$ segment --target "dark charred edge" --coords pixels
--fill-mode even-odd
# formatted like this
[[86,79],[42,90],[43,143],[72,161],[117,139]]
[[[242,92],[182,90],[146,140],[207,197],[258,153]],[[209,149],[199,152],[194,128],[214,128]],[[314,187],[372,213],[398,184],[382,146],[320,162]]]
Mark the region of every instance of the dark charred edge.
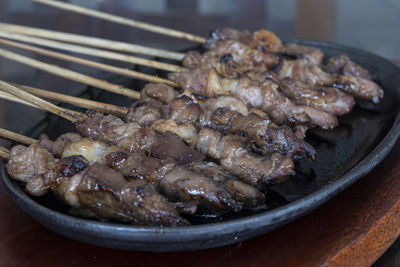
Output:
[[185,94],[184,94],[174,99],[185,100],[189,100],[187,101],[193,102],[193,99]]
[[69,177],[74,175],[87,168],[88,168],[89,164],[87,160],[82,156],[81,155],[77,156],[75,154],[74,156],[66,157],[62,159],[61,160],[61,167],[60,172],[65,176]]
[[233,60],[233,56],[229,53],[222,55],[219,60],[220,63],[224,63],[225,64],[232,60]]
[[276,54],[278,58],[279,62],[276,64],[270,67],[270,70],[277,74],[279,73],[284,61],[284,57],[279,54]]
[[211,97],[208,97],[208,96],[196,93],[192,93],[192,96],[196,98],[198,100],[207,100]]
[[280,52],[275,53],[279,56],[280,56],[286,59],[293,60],[301,59],[305,56],[304,55],[300,53],[296,53]]

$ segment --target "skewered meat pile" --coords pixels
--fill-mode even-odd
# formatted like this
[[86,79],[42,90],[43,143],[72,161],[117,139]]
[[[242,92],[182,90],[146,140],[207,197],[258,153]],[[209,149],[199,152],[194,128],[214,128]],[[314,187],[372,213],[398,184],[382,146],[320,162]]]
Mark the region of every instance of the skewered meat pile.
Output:
[[278,37],[269,31],[262,30],[253,34],[226,28],[215,30],[207,42],[206,53],[188,52],[182,63],[188,69],[178,73],[170,73],[169,78],[179,83],[182,88],[181,93],[164,84],[148,84],[142,89],[140,99],[133,104],[123,119],[93,111],[87,111],[88,118],[74,122],[76,133],[66,133],[53,142],[43,134],[39,141],[28,147],[18,146],[13,147],[7,169],[11,177],[26,184],[26,191],[36,197],[51,191],[60,199],[72,207],[74,213],[80,216],[119,220],[140,225],[161,225],[174,226],[191,224],[185,217],[189,214],[214,214],[219,215],[257,207],[265,203],[265,193],[268,185],[285,181],[294,173],[294,161],[303,158],[316,159],[316,150],[304,140],[308,127],[331,129],[338,125],[337,117],[350,112],[355,104],[355,98],[378,102],[383,96],[382,89],[372,81],[370,73],[344,55],[329,59],[327,65],[322,65],[324,55],[319,49],[295,44],[282,44]]

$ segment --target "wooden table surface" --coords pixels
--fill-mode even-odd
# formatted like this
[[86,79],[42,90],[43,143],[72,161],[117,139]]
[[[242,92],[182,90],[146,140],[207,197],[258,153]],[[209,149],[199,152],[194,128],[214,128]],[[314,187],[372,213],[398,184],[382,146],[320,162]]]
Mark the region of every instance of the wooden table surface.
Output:
[[167,266],[218,266],[321,266],[341,266],[345,265],[364,266],[374,263],[400,235],[400,143],[399,141],[386,159],[369,174],[313,212],[279,229],[264,235],[238,244],[202,251],[178,253],[157,253],[114,250],[81,243],[61,236],[46,229],[20,210],[11,200],[5,191],[3,184],[0,185],[0,256],[2,266],[27,265],[43,266],[96,265],[112,266],[118,262],[118,266]]

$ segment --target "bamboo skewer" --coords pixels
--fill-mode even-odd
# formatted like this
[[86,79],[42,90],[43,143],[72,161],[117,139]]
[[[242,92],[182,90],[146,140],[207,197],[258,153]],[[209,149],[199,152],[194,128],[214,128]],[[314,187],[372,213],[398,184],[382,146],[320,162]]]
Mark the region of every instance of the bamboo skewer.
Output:
[[30,103],[30,102],[25,101],[20,98],[8,93],[1,91],[0,92],[0,98],[3,99],[15,102],[26,105],[43,110],[45,110],[44,109],[35,105]]
[[[154,76],[135,71],[128,69],[121,68],[101,63],[80,58],[74,56],[66,55],[57,52],[51,51],[28,45],[18,43],[11,41],[5,40],[0,38],[0,43],[11,46],[30,51],[34,52],[48,56],[57,58],[68,61],[96,68],[115,73],[119,74],[133,78],[138,78],[142,80],[154,82],[164,83],[171,86],[177,87],[178,85],[172,81]],[[137,92],[134,91],[136,96]]]
[[206,39],[200,36],[179,31],[163,27],[141,22],[134,20],[98,11],[83,7],[65,3],[55,1],[47,0],[32,0],[35,2],[44,4],[49,5],[54,7],[79,13],[114,22],[134,27],[153,32],[187,40],[200,43],[205,43]]
[[30,145],[38,141],[36,140],[31,138],[17,133],[6,130],[7,129],[0,128],[0,137],[6,139],[18,142],[23,144]]
[[56,40],[72,43],[76,43],[90,46],[99,47],[106,49],[116,50],[126,52],[152,56],[176,60],[181,61],[185,54],[181,53],[173,52],[161,49],[147,47],[123,42],[108,40],[100,38],[67,33],[36,28],[12,24],[0,23],[0,30],[4,31],[39,37]]
[[[125,116],[128,112],[128,108],[121,106],[117,106],[105,103],[72,96],[40,89],[13,83],[8,83],[18,88],[36,96],[59,101],[61,102],[70,104],[79,107],[90,109],[101,112],[105,113],[112,114],[119,116]],[[40,106],[34,104],[12,94],[0,91],[0,98],[11,101],[16,102],[36,108],[46,111],[48,110]]]
[[11,152],[7,149],[1,146],[0,147],[0,157],[5,158],[3,159],[8,159],[10,158],[10,154]]
[[0,80],[0,89],[21,98],[22,99],[35,105],[43,108],[43,109],[73,122],[79,120],[83,120],[88,117],[83,113],[63,108],[57,106],[51,103],[33,95],[18,88],[10,84]]
[[[0,48],[0,55],[11,60],[16,61],[23,64],[34,67],[53,74],[72,80],[79,82],[97,87],[115,93],[127,96],[136,99],[140,96],[140,93],[131,89],[118,85],[107,82],[108,81],[98,79],[73,71],[53,65],[49,64],[14,53]],[[142,79],[149,79],[149,75],[153,81],[158,82],[160,81],[157,78],[150,75],[143,74]]]
[[124,116],[128,112],[128,108],[120,106],[116,106],[111,104],[107,104],[102,102],[95,101],[73,96],[57,93],[54,92],[17,84],[11,83],[13,85],[17,87],[34,95],[44,98],[58,101],[74,105],[78,107],[100,111],[100,112],[107,113],[119,116]]
[[[0,37],[26,42],[38,45],[43,46],[84,54],[99,57],[131,63],[155,68],[168,71],[177,72],[184,70],[185,68],[175,65],[142,58],[132,56],[103,50],[90,48],[82,46],[53,41],[41,38],[32,37],[13,33],[5,32],[0,30]],[[57,57],[57,53],[53,52],[53,53],[47,51],[39,48],[25,46],[24,50],[25,49],[37,52],[43,54],[47,52],[50,56]],[[8,45],[17,46],[18,44],[21,48],[24,45],[13,42],[3,40],[2,42]],[[72,61],[72,59],[68,59]]]
[[[16,87],[37,96],[70,104],[74,105],[78,107],[90,109],[105,113],[112,114],[118,116],[124,116],[128,112],[128,108],[120,106],[117,106],[101,102],[86,99],[53,92],[36,88],[20,85],[13,83],[9,83]],[[46,111],[47,110],[39,106],[35,105],[11,94],[1,91],[0,92],[0,98],[11,101],[26,105]]]

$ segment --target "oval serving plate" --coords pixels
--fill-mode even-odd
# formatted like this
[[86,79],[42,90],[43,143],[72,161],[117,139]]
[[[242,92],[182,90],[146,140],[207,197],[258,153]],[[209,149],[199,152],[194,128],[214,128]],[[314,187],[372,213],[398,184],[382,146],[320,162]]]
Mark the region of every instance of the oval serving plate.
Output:
[[[71,238],[92,244],[114,248],[148,251],[185,251],[211,248],[242,241],[260,235],[284,225],[310,212],[356,181],[375,167],[388,153],[395,143],[400,133],[400,91],[400,69],[390,61],[365,51],[331,43],[300,40],[289,40],[293,42],[318,47],[329,57],[344,53],[356,62],[370,71],[375,81],[385,89],[385,97],[377,106],[370,103],[359,102],[352,113],[340,118],[340,126],[331,131],[314,129],[308,132],[306,140],[313,144],[317,151],[317,160],[313,162],[304,160],[295,165],[297,174],[284,183],[272,186],[268,189],[266,207],[220,218],[206,217],[196,217],[188,218],[195,225],[177,228],[169,227],[144,227],[112,222],[104,222],[96,220],[78,218],[68,214],[68,207],[56,200],[51,194],[38,198],[31,197],[24,192],[21,184],[13,180],[7,175],[3,161],[1,168],[2,179],[12,198],[19,207],[49,229]],[[49,115],[23,133],[36,139],[43,132],[47,133],[52,139],[63,133],[72,130],[71,122]],[[130,100],[123,97],[104,92],[89,87],[87,92],[91,93],[90,97],[97,100],[120,105],[128,105]],[[112,80],[131,88],[142,88],[144,83],[119,77]],[[141,67],[140,71],[165,77],[165,73]]]

